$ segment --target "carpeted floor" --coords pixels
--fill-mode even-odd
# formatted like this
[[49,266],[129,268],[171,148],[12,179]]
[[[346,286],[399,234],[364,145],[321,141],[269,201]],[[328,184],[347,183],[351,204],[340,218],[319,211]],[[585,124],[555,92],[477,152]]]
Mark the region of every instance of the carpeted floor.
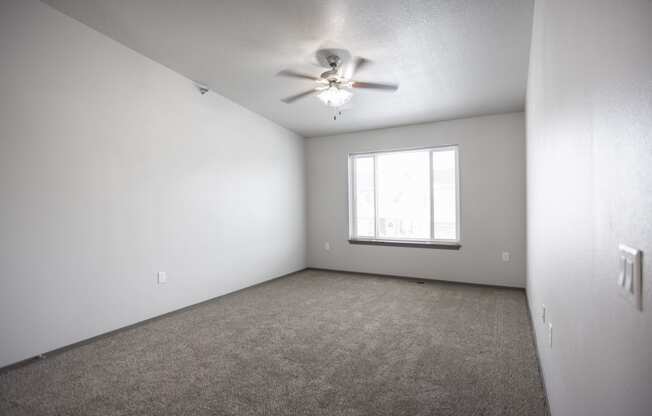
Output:
[[546,415],[546,408],[523,291],[434,282],[422,284],[403,279],[307,270],[223,297],[191,309],[98,340],[0,374],[0,415],[330,415],[411,415]]

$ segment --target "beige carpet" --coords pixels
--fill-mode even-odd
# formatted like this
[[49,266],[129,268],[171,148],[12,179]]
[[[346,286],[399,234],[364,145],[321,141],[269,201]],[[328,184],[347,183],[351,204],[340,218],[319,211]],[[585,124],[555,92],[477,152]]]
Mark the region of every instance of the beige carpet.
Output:
[[0,415],[7,415],[364,415],[520,415],[546,415],[545,403],[523,291],[434,282],[419,284],[410,280],[308,270],[232,294],[183,312],[174,314],[0,374]]

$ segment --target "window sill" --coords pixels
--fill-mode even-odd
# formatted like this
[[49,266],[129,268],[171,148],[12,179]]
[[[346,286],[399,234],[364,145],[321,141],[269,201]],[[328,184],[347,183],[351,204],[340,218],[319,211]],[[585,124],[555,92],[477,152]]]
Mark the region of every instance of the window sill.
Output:
[[437,242],[415,241],[389,240],[380,240],[376,239],[372,240],[360,239],[349,239],[349,244],[364,245],[395,246],[400,247],[410,247],[425,248],[451,250],[458,250],[461,248],[461,244],[457,242]]

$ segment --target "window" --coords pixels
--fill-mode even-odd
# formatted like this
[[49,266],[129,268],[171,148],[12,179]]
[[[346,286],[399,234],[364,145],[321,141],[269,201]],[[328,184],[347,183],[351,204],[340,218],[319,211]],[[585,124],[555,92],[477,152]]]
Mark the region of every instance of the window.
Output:
[[458,151],[457,145],[424,149],[407,150],[354,154],[349,155],[349,170],[350,174],[349,189],[349,218],[350,240],[354,242],[423,244],[442,245],[458,245],[460,229],[459,220],[459,184]]

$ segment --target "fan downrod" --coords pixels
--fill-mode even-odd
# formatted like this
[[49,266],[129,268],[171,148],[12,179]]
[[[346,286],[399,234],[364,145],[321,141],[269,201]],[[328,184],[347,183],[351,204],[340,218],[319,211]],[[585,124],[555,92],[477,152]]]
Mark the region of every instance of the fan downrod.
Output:
[[336,55],[329,55],[326,59],[331,69],[321,74],[321,78],[329,81],[334,80],[338,77],[338,70],[341,63],[341,58]]
[[341,61],[340,57],[336,55],[330,55],[327,57],[327,61],[331,68],[334,69],[335,69],[340,65]]

